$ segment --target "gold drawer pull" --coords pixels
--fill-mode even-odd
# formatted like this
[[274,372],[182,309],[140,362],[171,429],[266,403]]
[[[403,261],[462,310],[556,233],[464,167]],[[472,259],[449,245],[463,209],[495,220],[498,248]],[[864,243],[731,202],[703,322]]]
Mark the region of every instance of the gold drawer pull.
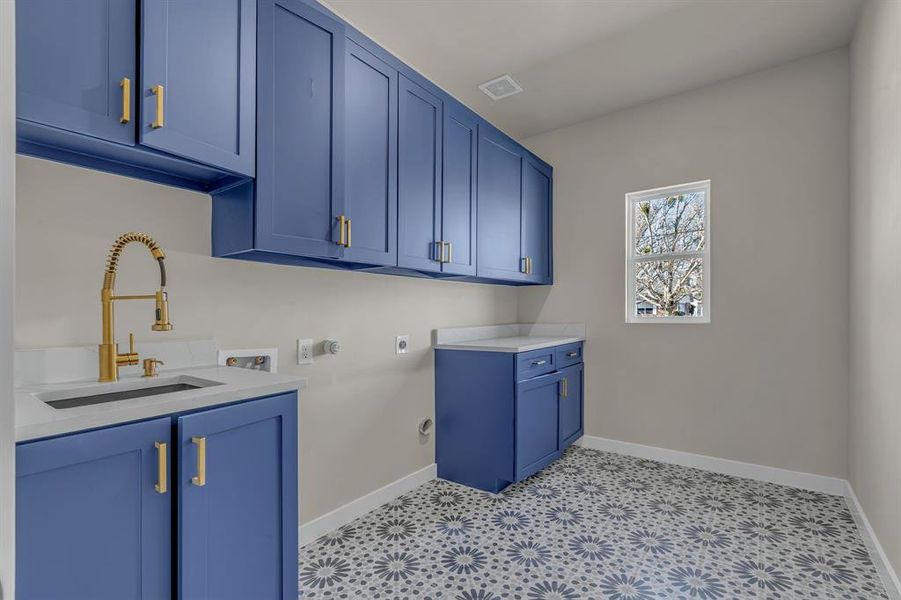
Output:
[[152,122],[151,127],[155,129],[164,127],[164,94],[165,90],[163,85],[154,85],[151,91],[156,97],[156,119]]
[[168,490],[168,468],[167,464],[168,460],[167,451],[167,443],[163,442],[155,442],[154,446],[157,450],[158,481],[154,486],[155,491],[161,494],[166,494]]
[[567,352],[566,356],[570,358],[576,357],[578,356],[578,352],[576,351],[569,351],[571,352]]
[[191,441],[197,446],[197,475],[191,478],[192,484],[196,486],[201,487],[206,485],[206,437],[195,437],[191,437]]
[[120,119],[120,123],[125,124],[130,123],[131,107],[131,80],[125,76],[120,82],[120,86],[122,90],[122,107]]
[[338,245],[346,247],[347,243],[346,238],[346,223],[347,219],[343,214],[337,217],[339,224],[339,239],[337,243]]
[[347,234],[347,242],[346,247],[349,248],[352,246],[352,221],[349,217],[347,220],[346,218]]

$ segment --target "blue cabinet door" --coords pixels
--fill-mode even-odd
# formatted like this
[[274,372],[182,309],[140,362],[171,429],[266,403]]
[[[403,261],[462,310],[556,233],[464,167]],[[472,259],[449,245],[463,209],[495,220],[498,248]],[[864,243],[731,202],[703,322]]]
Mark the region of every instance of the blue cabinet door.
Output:
[[478,167],[478,238],[477,273],[478,277],[518,282],[525,279],[521,248],[521,224],[523,159],[522,150],[511,140],[490,126],[480,125],[479,130]]
[[[136,40],[136,3],[129,0],[17,0],[16,5],[16,109],[18,118],[110,141],[131,145],[135,144]],[[132,91],[130,99],[124,97],[123,79],[127,79]],[[127,100],[128,114],[123,113],[123,100]]]
[[19,445],[16,450],[16,571],[17,596],[20,600],[70,598],[89,598],[93,600],[157,600],[171,595],[171,494],[168,489],[168,479],[161,479],[160,458],[169,459],[171,419],[164,418]]
[[558,419],[560,388],[560,383],[563,377],[560,372],[555,372],[518,383],[516,389],[515,426],[515,474],[518,481],[536,472],[557,458],[558,446]]
[[177,421],[178,464],[178,536],[180,550],[178,560],[178,597],[184,600],[214,598],[218,600],[274,599],[294,600],[298,597],[297,412],[296,394],[291,393],[180,416]]
[[523,163],[522,186],[522,256],[528,259],[528,266],[525,281],[543,284],[552,283],[551,220],[551,199],[552,187],[550,170],[527,155]]
[[474,276],[476,272],[477,159],[478,137],[478,117],[457,102],[447,102],[444,107],[444,118],[443,187],[440,240],[445,244],[443,272],[452,274]]
[[560,370],[563,377],[562,392],[560,396],[559,411],[559,449],[563,450],[583,435],[583,401],[584,367],[581,363]]
[[[140,141],[143,145],[213,166],[250,176],[254,175],[255,152],[256,2],[252,0],[194,0],[182,2],[169,0],[142,0],[141,88],[137,90],[141,99]],[[79,44],[85,44],[85,37],[79,35]]]
[[255,244],[258,249],[298,256],[336,258],[343,256],[343,248],[340,244],[339,217],[344,215],[344,88],[345,34],[343,25],[299,0],[261,0],[258,5],[258,108],[257,117],[258,161],[255,210]]
[[397,261],[397,70],[348,39],[345,64],[346,70],[346,151],[345,186],[346,217],[350,220],[348,245],[344,253],[345,260],[373,265],[396,265]]
[[441,270],[440,255],[437,244],[441,229],[441,192],[443,109],[441,100],[418,85],[401,75],[399,79],[398,160],[398,266],[423,271],[436,272]]

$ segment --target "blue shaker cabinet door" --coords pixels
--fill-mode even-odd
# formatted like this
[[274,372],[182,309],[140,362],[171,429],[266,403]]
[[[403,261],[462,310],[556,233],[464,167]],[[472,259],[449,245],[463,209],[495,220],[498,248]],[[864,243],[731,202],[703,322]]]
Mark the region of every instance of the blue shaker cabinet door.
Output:
[[516,390],[515,427],[515,474],[518,481],[536,472],[554,460],[557,456],[559,442],[558,437],[558,406],[562,376],[560,372],[555,372],[518,383]]
[[399,79],[398,166],[398,266],[425,271],[437,272],[441,269],[440,254],[437,243],[441,229],[441,192],[443,109],[441,100],[421,87],[401,75]]
[[240,174],[253,176],[255,159],[256,4],[255,0],[142,0],[141,87],[138,91],[141,102],[140,140],[143,145]]
[[489,126],[479,126],[478,171],[478,236],[477,273],[478,277],[518,282],[525,279],[521,248],[522,175],[523,167],[522,150],[508,138]]
[[550,170],[527,156],[523,163],[522,200],[522,256],[528,258],[529,271],[524,278],[530,282],[545,284],[550,284],[552,280],[551,226],[551,197],[552,187]]
[[183,600],[206,599],[229,600],[296,600],[298,592],[297,419],[296,394],[286,394],[199,412],[179,417],[177,423],[179,451],[177,528],[180,550],[178,560],[178,597]]
[[256,185],[255,246],[263,250],[305,257],[340,258],[343,254],[340,238],[339,216],[344,215],[344,86],[345,34],[343,25],[299,0],[261,0],[259,4],[258,97],[257,131],[258,141],[258,165]]
[[[135,144],[135,95],[137,91],[136,72],[136,2],[127,0],[17,0],[16,5],[16,108],[18,118],[110,141],[131,145]],[[120,84],[126,78],[131,88],[130,98],[124,96],[127,90]]]
[[168,478],[160,480],[160,451],[167,462],[171,452],[170,441],[171,419],[164,418],[19,445],[16,450],[16,597],[22,600],[85,598],[93,600],[156,600],[169,597],[171,592],[171,495]]
[[444,131],[442,225],[441,239],[446,245],[445,262],[442,267],[443,272],[452,274],[474,276],[476,272],[477,159],[478,137],[478,117],[456,102],[448,102],[444,108]]
[[353,42],[348,40],[346,55],[346,187],[346,215],[350,220],[349,230],[350,238],[343,257],[347,260],[372,265],[396,265],[397,259],[397,71]]
[[560,396],[559,421],[559,449],[563,450],[570,445],[583,434],[583,395],[584,365],[580,363],[560,370],[563,377],[562,391]]

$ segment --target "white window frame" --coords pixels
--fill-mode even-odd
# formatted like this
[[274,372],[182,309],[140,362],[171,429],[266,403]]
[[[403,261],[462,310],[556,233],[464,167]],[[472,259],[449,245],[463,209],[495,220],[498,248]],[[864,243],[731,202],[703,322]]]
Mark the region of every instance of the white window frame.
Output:
[[[710,179],[694,182],[628,193],[625,197],[626,221],[626,251],[625,255],[626,289],[626,323],[664,323],[705,324],[711,322],[711,262],[710,258],[711,248],[711,209]],[[663,196],[704,191],[705,207],[705,242],[703,250],[694,252],[665,253],[639,256],[635,251],[634,206],[639,202]],[[661,317],[637,315],[635,307],[635,265],[642,261],[680,259],[699,257],[703,259],[703,316],[669,316]]]

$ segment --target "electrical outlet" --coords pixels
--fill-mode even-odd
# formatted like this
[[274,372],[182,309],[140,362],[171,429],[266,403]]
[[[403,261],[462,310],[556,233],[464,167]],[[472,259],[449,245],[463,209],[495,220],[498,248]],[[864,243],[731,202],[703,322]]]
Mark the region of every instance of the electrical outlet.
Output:
[[396,354],[404,354],[408,353],[409,349],[409,335],[400,335],[396,337]]
[[308,365],[314,363],[313,352],[313,339],[297,339],[297,365]]

